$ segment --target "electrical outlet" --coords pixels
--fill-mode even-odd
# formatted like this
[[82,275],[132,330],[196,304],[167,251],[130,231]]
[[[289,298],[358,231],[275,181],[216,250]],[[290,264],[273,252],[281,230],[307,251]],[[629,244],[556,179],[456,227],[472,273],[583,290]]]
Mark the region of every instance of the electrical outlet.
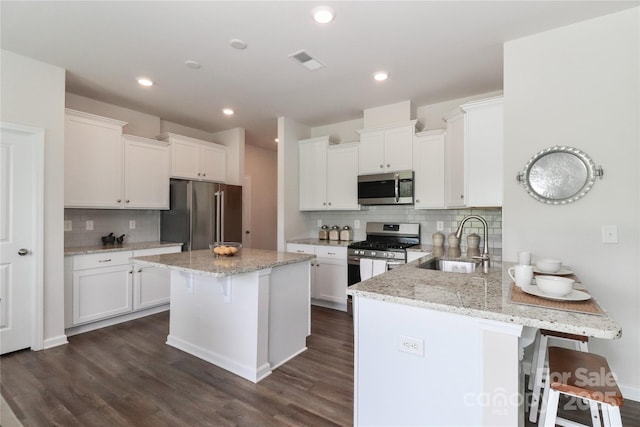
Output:
[[360,220],[354,220],[354,229],[360,229]]
[[317,221],[317,227],[321,227],[322,225],[322,221],[323,220],[319,219]]
[[93,220],[87,220],[85,224],[85,227],[87,231],[95,230],[94,229],[94,224]]
[[606,244],[618,244],[618,229],[616,225],[602,225],[602,242]]
[[444,229],[444,225],[443,221],[437,221],[436,223],[436,227],[437,231],[443,231]]
[[65,220],[64,223],[64,231],[72,231],[72,221],[70,220]]
[[411,354],[422,357],[424,357],[424,341],[423,339],[406,336],[400,335],[398,343],[398,349],[399,351]]
[[136,221],[134,220],[130,220],[129,223],[129,229],[131,229],[131,230],[136,228]]

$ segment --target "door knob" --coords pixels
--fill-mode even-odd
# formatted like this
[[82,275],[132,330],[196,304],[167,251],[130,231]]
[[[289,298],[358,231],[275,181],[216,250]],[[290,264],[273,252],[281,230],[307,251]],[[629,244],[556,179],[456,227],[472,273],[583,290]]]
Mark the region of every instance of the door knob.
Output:
[[245,234],[249,235],[247,234],[250,234],[250,230],[246,230],[245,233]]
[[18,250],[18,255],[20,256],[24,256],[28,254],[29,253],[28,249],[22,248]]

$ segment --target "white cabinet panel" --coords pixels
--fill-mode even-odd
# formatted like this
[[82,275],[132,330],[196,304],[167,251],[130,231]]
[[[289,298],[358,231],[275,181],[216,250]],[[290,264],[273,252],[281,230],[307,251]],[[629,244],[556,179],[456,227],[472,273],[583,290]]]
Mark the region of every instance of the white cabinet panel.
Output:
[[417,121],[413,120],[408,122],[375,129],[364,129],[357,131],[360,135],[359,170],[359,174],[370,174],[408,170],[412,170],[413,158],[413,139],[416,129]]
[[436,130],[416,134],[414,141],[414,151],[413,167],[415,175],[414,178],[414,197],[416,209],[434,209],[446,207],[445,196],[445,139],[446,133],[442,130]]
[[106,318],[130,312],[132,308],[132,270],[130,265],[115,266],[75,271],[73,275],[73,324],[75,325]]
[[457,110],[444,117],[447,124],[447,136],[446,140],[447,152],[447,207],[496,207],[502,205],[503,181],[502,171],[503,143],[503,115],[502,96],[468,103],[463,105]]
[[328,136],[299,141],[299,210],[356,210],[360,208],[357,203],[358,143],[334,144]]
[[[133,309],[138,310],[168,303],[170,302],[170,290],[171,272],[167,269],[151,267],[147,266],[143,267],[133,262],[133,269],[134,273],[133,282]],[[177,253],[181,251],[179,246],[162,248],[141,250],[134,251],[133,257],[173,253]]]
[[65,299],[65,327],[71,327],[101,320],[168,303],[170,295],[170,270],[149,267],[144,268],[131,262],[130,258],[134,256],[142,256],[181,252],[181,245],[130,251],[115,251],[65,257]]
[[199,180],[217,182],[225,182],[227,173],[227,154],[225,146],[171,133],[166,133],[159,136],[158,138],[164,141],[168,141],[171,146],[171,177],[178,178]]
[[122,200],[122,128],[127,123],[72,110],[66,110],[65,121],[65,186],[64,203],[65,207],[108,208],[119,208]]
[[287,243],[287,251],[296,253],[315,254],[317,258],[311,261],[311,292],[312,304],[336,309],[346,311],[346,306],[347,298],[346,294],[347,284],[347,247],[322,245],[311,245]]
[[126,135],[123,136],[124,144],[124,207],[135,209],[169,209],[169,145],[163,142]]

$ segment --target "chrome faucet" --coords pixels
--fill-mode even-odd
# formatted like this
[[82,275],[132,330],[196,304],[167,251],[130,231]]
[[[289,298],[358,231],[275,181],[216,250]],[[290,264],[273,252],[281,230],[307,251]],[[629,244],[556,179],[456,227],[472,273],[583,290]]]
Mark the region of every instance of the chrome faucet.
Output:
[[462,219],[454,235],[459,239],[461,239],[464,224],[470,219],[476,219],[482,222],[483,226],[484,236],[484,246],[482,255],[479,257],[473,257],[481,259],[484,273],[489,273],[490,261],[488,245],[488,225],[486,221],[483,217],[476,215],[468,215]]

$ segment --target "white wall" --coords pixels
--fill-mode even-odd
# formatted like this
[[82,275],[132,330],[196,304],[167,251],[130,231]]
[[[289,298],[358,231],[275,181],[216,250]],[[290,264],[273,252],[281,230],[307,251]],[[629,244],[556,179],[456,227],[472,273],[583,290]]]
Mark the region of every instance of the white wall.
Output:
[[45,129],[44,214],[44,342],[45,348],[66,342],[64,329],[63,217],[64,213],[63,200],[64,178],[64,129],[65,73],[63,69],[21,56],[8,51],[1,50],[1,101],[0,116],[1,120]]
[[234,128],[232,129],[218,132],[213,134],[209,141],[223,145],[227,147],[227,184],[238,185],[242,185],[244,177],[245,147],[245,128]]
[[278,184],[277,205],[277,228],[278,232],[277,241],[277,247],[279,251],[285,251],[287,240],[305,237],[308,232],[305,217],[299,210],[299,194],[298,185],[299,179],[298,140],[310,138],[310,128],[287,117],[278,117],[278,171],[277,180]]
[[360,137],[356,130],[362,129],[364,127],[362,118],[357,119],[311,128],[310,138],[329,136],[340,143],[346,143],[359,141]]
[[[558,257],[572,267],[583,283],[622,327],[623,335],[620,340],[594,340],[589,349],[607,357],[626,397],[640,401],[640,304],[639,167],[639,92],[639,9],[637,8],[505,43],[504,78],[505,143],[504,160],[503,253],[504,260],[514,260],[518,250],[531,250],[535,256]],[[538,150],[558,144],[582,149],[604,168],[604,179],[597,181],[586,197],[570,205],[550,206],[534,201],[516,181],[514,176]],[[619,229],[619,244],[602,244],[601,226],[614,223]]]

